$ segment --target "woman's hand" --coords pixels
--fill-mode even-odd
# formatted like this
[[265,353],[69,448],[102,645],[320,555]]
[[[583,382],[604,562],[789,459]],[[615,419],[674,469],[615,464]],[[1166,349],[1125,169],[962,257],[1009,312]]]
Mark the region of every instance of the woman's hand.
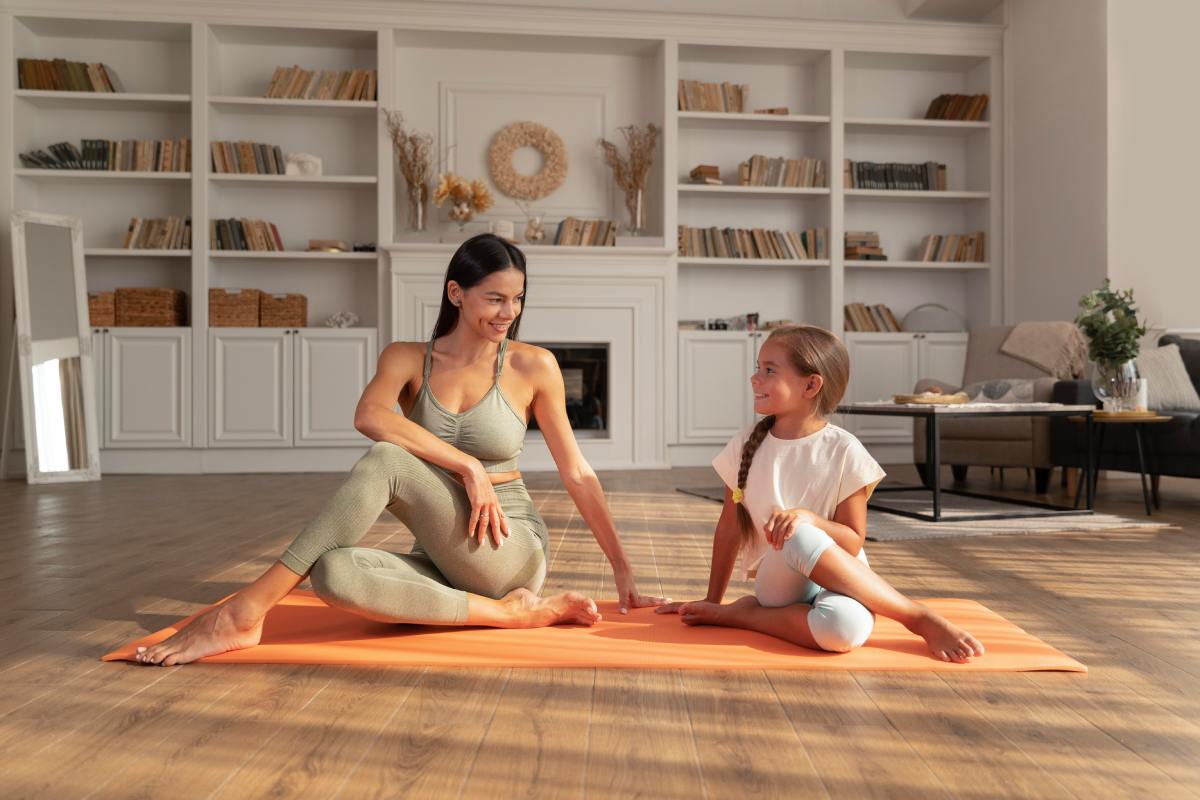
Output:
[[802,508],[788,509],[775,508],[764,527],[764,532],[767,542],[776,550],[780,550],[787,539],[793,535],[796,525],[801,524],[811,524],[816,517],[812,512]]
[[620,613],[626,614],[630,608],[661,606],[670,602],[670,598],[665,598],[640,594],[637,590],[631,569],[614,569],[614,578],[617,588]]
[[480,462],[475,461],[474,466],[461,476],[471,505],[471,513],[467,530],[467,536],[475,539],[482,545],[485,536],[490,535],[497,548],[502,545],[502,537],[507,538],[510,534],[509,526],[497,496],[485,470]]

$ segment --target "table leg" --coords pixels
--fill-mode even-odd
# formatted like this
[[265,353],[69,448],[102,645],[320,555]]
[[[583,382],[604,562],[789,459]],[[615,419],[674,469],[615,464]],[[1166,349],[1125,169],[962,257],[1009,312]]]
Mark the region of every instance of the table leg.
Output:
[[1142,432],[1143,425],[1138,423],[1133,424],[1137,449],[1139,465],[1139,472],[1142,488],[1144,504],[1146,509],[1147,517],[1152,515],[1150,492],[1147,481],[1146,466],[1144,451]]
[[935,522],[940,520],[941,512],[940,465],[940,443],[938,414],[935,412],[928,415],[926,427],[927,434],[926,449],[926,463],[930,465],[932,480],[933,517]]
[[1096,497],[1098,481],[1098,474],[1102,464],[1103,448],[1106,431],[1106,425],[1100,425],[1097,434],[1097,441],[1094,453],[1092,457],[1092,467],[1090,476],[1089,495],[1089,501],[1094,504]]

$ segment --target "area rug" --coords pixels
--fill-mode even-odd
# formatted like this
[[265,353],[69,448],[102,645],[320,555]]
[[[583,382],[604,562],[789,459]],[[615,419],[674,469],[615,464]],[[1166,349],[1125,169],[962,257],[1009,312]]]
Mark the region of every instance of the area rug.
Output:
[[[203,659],[207,663],[390,664],[398,666],[679,669],[744,669],[980,672],[1047,671],[1087,672],[1085,666],[972,600],[953,599],[925,600],[928,605],[974,634],[985,645],[986,654],[966,664],[950,664],[931,657],[923,641],[892,621],[880,618],[867,644],[849,653],[828,653],[804,648],[758,633],[728,628],[687,626],[675,615],[656,614],[652,609],[636,609],[623,616],[613,603],[600,603],[603,620],[592,627],[578,625],[519,630],[449,627],[425,627],[379,623],[328,607],[309,591],[295,590],[268,614],[259,646]],[[172,626],[140,639],[102,657],[104,661],[133,660],[137,647],[162,641],[195,618],[196,614]]]
[[[999,520],[955,521],[954,514],[972,514],[1011,511],[1017,508],[1013,505],[954,495],[943,495],[943,519],[937,523],[914,519],[872,509],[868,509],[867,540],[876,542],[1012,534],[1033,534],[1117,530],[1153,530],[1177,527],[1166,522],[1140,521],[1116,515],[1098,513],[1089,515]],[[876,494],[877,498],[889,505],[917,512],[933,513],[930,492],[915,491],[911,493],[898,491]],[[724,501],[724,487],[678,488],[682,493],[718,502]]]

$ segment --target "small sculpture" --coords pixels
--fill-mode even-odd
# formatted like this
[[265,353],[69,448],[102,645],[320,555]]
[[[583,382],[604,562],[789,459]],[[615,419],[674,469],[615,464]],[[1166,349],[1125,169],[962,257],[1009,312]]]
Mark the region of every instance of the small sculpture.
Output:
[[292,175],[318,176],[322,175],[322,158],[316,155],[305,153],[288,153],[285,157],[285,174]]
[[326,319],[324,325],[331,328],[348,328],[355,327],[359,321],[359,316],[352,311],[344,310],[336,313]]

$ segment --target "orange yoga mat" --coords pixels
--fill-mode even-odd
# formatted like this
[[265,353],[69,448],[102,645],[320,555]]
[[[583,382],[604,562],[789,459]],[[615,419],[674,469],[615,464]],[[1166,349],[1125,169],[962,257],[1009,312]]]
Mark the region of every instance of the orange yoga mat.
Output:
[[[599,603],[603,620],[594,626],[562,626],[521,630],[397,625],[374,622],[327,606],[309,591],[295,590],[268,614],[259,646],[201,659],[211,663],[375,664],[446,667],[593,667],[655,669],[832,669],[896,671],[1054,671],[1087,672],[1086,667],[972,600],[934,599],[923,602],[976,635],[984,643],[987,653],[967,664],[951,664],[932,658],[923,641],[889,619],[879,618],[872,636],[863,647],[844,655],[811,650],[756,632],[707,626],[688,627],[675,615],[656,615],[652,609],[636,609],[622,616],[614,603]],[[102,660],[132,660],[137,647],[159,642],[194,620],[195,614],[177,624],[140,639],[104,656]]]

